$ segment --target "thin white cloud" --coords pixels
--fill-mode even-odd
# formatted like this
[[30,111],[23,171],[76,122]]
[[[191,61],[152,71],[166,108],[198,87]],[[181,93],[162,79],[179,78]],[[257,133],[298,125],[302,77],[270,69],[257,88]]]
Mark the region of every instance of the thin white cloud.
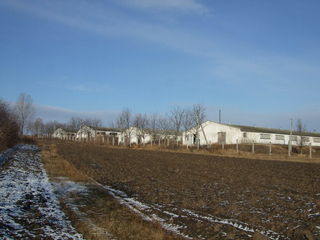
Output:
[[267,87],[276,91],[300,91],[304,88],[309,88],[309,91],[313,91],[309,87],[308,83],[317,82],[317,80],[320,76],[319,68],[313,63],[300,59],[285,56],[267,55],[269,54],[258,56],[253,53],[251,57],[241,56],[233,56],[229,55],[218,57],[218,61],[215,61],[209,66],[212,76],[217,79],[232,83],[257,84],[261,86]]
[[[250,56],[238,55],[236,53],[228,51],[228,46],[226,46],[220,41],[216,41],[214,36],[198,33],[193,30],[156,23],[150,22],[130,16],[118,9],[112,8],[108,2],[93,1],[77,0],[70,0],[66,1],[58,0],[54,1],[26,0],[2,0],[0,3],[21,10],[30,14],[74,28],[76,28],[106,37],[120,37],[145,41],[166,46],[171,49],[207,59],[211,64],[208,68],[215,80],[232,82],[257,83],[269,88],[284,89],[289,85],[297,91],[300,90],[293,83],[301,81],[302,78],[304,82],[313,82],[320,77],[320,72],[316,65],[301,59],[296,59],[283,56],[273,56],[269,53],[250,53]],[[164,7],[180,6],[180,8],[192,8],[196,9],[198,5],[204,7],[198,1],[192,0],[121,0],[127,3],[131,2],[140,6],[160,6]],[[84,85],[78,85],[73,89],[84,90]]]
[[95,4],[98,2],[88,2],[83,0],[55,1],[4,0],[0,3],[13,8],[18,9],[33,15],[75,28],[102,35],[106,37],[118,37],[135,38],[141,40],[148,41],[167,46],[175,50],[182,51],[191,54],[203,56],[210,56],[209,54],[215,53],[219,50],[219,46],[216,46],[214,40],[203,37],[199,34],[186,29],[176,28],[137,19],[127,15],[107,5]]
[[36,84],[42,86],[58,89],[72,91],[82,93],[101,93],[111,91],[112,89],[109,85],[103,82],[93,81],[88,81],[74,80],[69,77],[65,76],[61,77],[57,77],[56,79],[52,80],[41,80],[35,81]]
[[202,14],[209,13],[209,11],[208,7],[207,7],[196,0],[122,0],[125,4],[136,7],[141,8],[150,9],[171,10],[176,10],[185,12],[189,12],[198,14]]
[[106,111],[108,110],[100,111],[77,111],[59,107],[44,105],[35,104],[36,114],[36,116],[41,118],[46,122],[55,120],[64,123],[69,121],[71,117],[88,118],[95,118],[100,119],[103,123],[105,125],[110,125],[111,122],[114,122],[120,111]]
[[86,82],[81,83],[81,82],[79,83],[66,85],[66,89],[78,92],[89,93],[98,93],[103,92],[110,91],[110,89],[107,85],[103,84],[101,84],[93,82],[89,82],[85,83]]

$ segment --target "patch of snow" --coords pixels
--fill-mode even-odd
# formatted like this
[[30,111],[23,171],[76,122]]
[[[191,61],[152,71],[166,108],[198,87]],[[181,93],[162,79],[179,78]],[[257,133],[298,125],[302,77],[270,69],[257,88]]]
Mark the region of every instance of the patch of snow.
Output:
[[88,194],[88,190],[86,186],[83,184],[78,183],[68,180],[66,179],[68,178],[59,178],[59,182],[54,182],[52,183],[55,191],[58,194],[62,196],[67,194],[74,193]]
[[[151,216],[149,216],[141,211],[152,209],[152,206],[144,203],[142,203],[134,199],[127,196],[127,194],[119,190],[114,189],[109,186],[104,186],[105,189],[114,197],[118,200],[120,204],[122,204],[126,206],[134,212],[141,216],[144,220],[151,222],[155,221],[159,223],[165,230],[172,232],[187,239],[194,239],[186,234],[184,234],[179,230],[183,227],[177,225],[171,224],[166,223],[165,220],[155,214],[151,214]],[[170,213],[170,215],[175,215],[172,213]]]
[[[169,212],[168,210],[169,206],[163,206],[159,204],[148,204],[139,202],[135,199],[131,198],[125,193],[119,190],[114,189],[109,186],[104,186],[109,192],[113,196],[122,204],[126,205],[129,208],[140,215],[144,220],[151,221],[156,221],[165,229],[183,237],[187,239],[194,239],[188,235],[183,232],[188,226],[168,223],[172,218],[183,218],[192,219],[198,221],[205,221],[210,223],[214,223],[232,226],[237,229],[251,234],[257,231],[263,235],[267,236],[270,240],[287,239],[286,237],[279,234],[270,230],[264,230],[255,226],[251,226],[246,223],[231,219],[224,219],[216,217],[210,215],[206,216],[199,214],[187,209],[178,209],[174,207]],[[195,238],[202,239],[202,236],[199,235]],[[179,215],[173,212],[171,211],[179,212]],[[163,215],[167,217],[159,217]],[[182,211],[185,214],[181,214]]]
[[317,213],[309,214],[308,217],[319,217],[320,215],[320,213],[318,211]]
[[[51,184],[40,160],[40,156],[38,147],[31,145],[19,145],[9,151],[10,155],[8,167],[1,170],[0,175],[0,238],[3,239],[67,239],[76,240],[83,239],[82,235],[76,232],[60,208],[59,203],[55,195]],[[6,158],[1,155],[2,159]]]

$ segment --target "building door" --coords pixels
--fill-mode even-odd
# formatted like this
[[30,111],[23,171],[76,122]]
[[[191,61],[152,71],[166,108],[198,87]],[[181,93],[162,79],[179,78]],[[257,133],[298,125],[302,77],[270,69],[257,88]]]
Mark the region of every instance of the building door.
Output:
[[193,134],[193,140],[192,144],[196,144],[197,142],[197,134]]
[[226,144],[226,132],[218,132],[218,143],[221,144]]

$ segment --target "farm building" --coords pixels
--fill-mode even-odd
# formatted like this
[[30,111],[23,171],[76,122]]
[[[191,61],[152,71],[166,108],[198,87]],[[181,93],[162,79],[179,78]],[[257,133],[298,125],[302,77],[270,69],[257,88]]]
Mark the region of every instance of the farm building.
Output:
[[52,135],[53,138],[63,139],[67,140],[71,139],[70,140],[75,138],[76,134],[76,132],[61,128],[57,128],[59,129],[56,129]]
[[[212,144],[216,143],[221,144],[250,143],[273,144],[289,144],[289,140],[291,139],[292,145],[300,145],[302,140],[303,145],[320,146],[320,133],[299,132],[293,131],[291,137],[289,130],[274,129],[268,128],[262,128],[246,126],[234,125],[217,123],[212,121],[205,121],[199,128],[195,127],[187,131],[183,132],[182,139],[184,145],[191,145],[196,144],[198,138],[200,145]],[[200,136],[197,138],[197,133]]]
[[119,137],[120,133],[120,132],[118,129],[114,128],[107,128],[95,127],[83,125],[83,126],[79,127],[81,128],[77,131],[76,135],[76,139],[79,140],[85,139],[88,140],[98,137],[115,137],[115,138]]
[[[152,138],[152,135],[146,130],[141,130],[135,127],[131,127],[128,129],[124,130],[121,132],[120,143],[124,143],[129,144],[129,143],[134,144],[142,144],[150,142]],[[130,137],[130,142],[129,140]]]
[[[157,130],[153,131],[150,129],[145,129],[141,130],[141,129],[134,127],[128,128],[130,129],[125,130],[121,133],[120,142],[120,143],[124,143],[129,144],[129,135],[130,137],[130,143],[133,144],[144,144],[151,143],[151,141],[155,143],[159,141],[159,140],[163,142],[169,141],[176,140],[175,138],[174,131],[163,131]],[[178,141],[181,142],[181,136],[178,136]]]

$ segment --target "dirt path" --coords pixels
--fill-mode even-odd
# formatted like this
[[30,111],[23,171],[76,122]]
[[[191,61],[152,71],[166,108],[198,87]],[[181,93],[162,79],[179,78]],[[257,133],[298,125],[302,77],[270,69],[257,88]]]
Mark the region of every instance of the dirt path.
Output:
[[19,145],[11,149],[0,155],[0,239],[83,239],[81,235],[77,233],[60,209],[59,204],[53,192],[53,189],[43,168],[41,161],[38,147],[31,145]]

